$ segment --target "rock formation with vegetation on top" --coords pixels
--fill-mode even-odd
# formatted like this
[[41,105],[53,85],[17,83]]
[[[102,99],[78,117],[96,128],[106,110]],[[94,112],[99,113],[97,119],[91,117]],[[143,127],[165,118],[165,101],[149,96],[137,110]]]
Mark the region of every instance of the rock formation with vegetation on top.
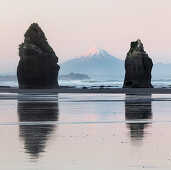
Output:
[[20,60],[17,69],[17,75],[19,84],[19,88],[33,89],[36,88],[54,88],[58,87],[58,72],[60,68],[60,66],[56,63],[58,62],[58,58],[55,53],[51,47],[48,43],[44,33],[37,23],[33,23],[26,32],[24,36],[25,38],[23,43],[19,45],[19,52]]
[[151,84],[151,73],[153,65],[153,63],[151,59],[145,51],[143,45],[140,40],[138,40],[134,42],[131,42],[131,47],[127,55],[125,62],[125,69],[126,73],[125,74],[125,78],[123,88],[153,88],[153,86]]

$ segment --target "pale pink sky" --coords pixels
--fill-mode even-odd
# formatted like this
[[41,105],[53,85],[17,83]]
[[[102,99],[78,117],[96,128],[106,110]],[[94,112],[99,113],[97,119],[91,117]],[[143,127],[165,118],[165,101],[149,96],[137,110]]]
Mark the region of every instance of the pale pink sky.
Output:
[[7,72],[15,71],[19,60],[18,53],[18,45],[24,40],[23,35],[31,23],[38,22],[45,33],[50,45],[52,46],[60,60],[58,61],[62,62],[80,55],[91,48],[93,46],[97,46],[107,51],[118,58],[125,59],[128,50],[131,42],[137,39],[141,39],[147,52],[154,62],[171,62],[171,0],[2,0],[0,6],[0,60],[1,58],[0,67],[0,72]]

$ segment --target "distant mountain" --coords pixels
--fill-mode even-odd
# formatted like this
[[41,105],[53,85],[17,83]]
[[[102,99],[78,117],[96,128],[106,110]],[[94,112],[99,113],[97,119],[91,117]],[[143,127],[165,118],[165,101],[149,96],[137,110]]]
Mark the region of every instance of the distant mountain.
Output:
[[155,79],[171,79],[171,63],[166,64],[162,63],[157,63],[153,65],[152,73],[152,77],[153,81]]
[[[125,70],[124,67],[124,61],[113,56],[104,50],[100,49],[96,47],[93,47],[88,51],[83,54],[78,58],[72,59],[63,63],[60,64],[61,67],[59,73],[60,75],[64,74],[68,74],[72,72],[90,75],[91,77],[95,76],[97,76],[113,75],[106,79],[124,79]],[[171,63],[165,64],[161,63],[157,63],[153,65],[152,74],[152,78],[153,80],[160,79],[171,79]]]
[[104,50],[100,49],[96,47],[93,47],[87,52],[82,55],[78,58],[73,59],[68,61],[61,64],[59,65],[61,66],[60,71],[60,75],[64,74],[68,74],[72,72],[85,74],[92,75],[113,75],[113,78],[123,78],[124,76],[124,61],[113,56]]
[[90,79],[88,75],[84,74],[76,73],[72,73],[65,75],[61,75],[59,76],[59,80],[86,80]]

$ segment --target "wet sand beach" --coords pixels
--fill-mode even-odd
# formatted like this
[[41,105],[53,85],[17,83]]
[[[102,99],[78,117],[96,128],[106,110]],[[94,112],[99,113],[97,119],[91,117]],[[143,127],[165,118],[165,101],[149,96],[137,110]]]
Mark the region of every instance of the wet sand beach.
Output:
[[59,87],[61,88],[53,89],[21,89],[10,87],[4,87],[0,88],[0,93],[49,93],[53,94],[62,93],[108,93],[110,94],[115,93],[122,94],[120,93],[127,94],[171,94],[171,88],[73,88],[75,87],[70,88],[64,87],[66,88]]
[[167,170],[171,169],[171,116],[170,112],[171,108],[171,94],[141,94],[137,95],[119,94],[77,94],[61,93],[57,94],[41,93],[37,94],[29,93],[22,94],[14,93],[0,93],[0,133],[1,137],[0,144],[0,149],[3,154],[0,154],[1,169],[14,170],[26,169],[33,170],[45,170],[49,169],[76,170],[100,170],[109,169],[107,170],[148,169]]

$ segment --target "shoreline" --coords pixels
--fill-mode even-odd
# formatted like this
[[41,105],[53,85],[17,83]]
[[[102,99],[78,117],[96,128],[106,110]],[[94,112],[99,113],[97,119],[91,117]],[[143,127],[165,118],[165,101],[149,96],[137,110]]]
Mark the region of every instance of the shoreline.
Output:
[[0,93],[21,93],[19,94],[30,93],[32,94],[37,93],[50,93],[54,94],[63,93],[85,93],[106,94],[104,93],[113,94],[171,94],[171,89],[167,88],[97,88],[88,89],[71,88],[63,87],[65,88],[60,87],[56,89],[22,89],[10,87],[2,87],[4,88],[0,88]]

